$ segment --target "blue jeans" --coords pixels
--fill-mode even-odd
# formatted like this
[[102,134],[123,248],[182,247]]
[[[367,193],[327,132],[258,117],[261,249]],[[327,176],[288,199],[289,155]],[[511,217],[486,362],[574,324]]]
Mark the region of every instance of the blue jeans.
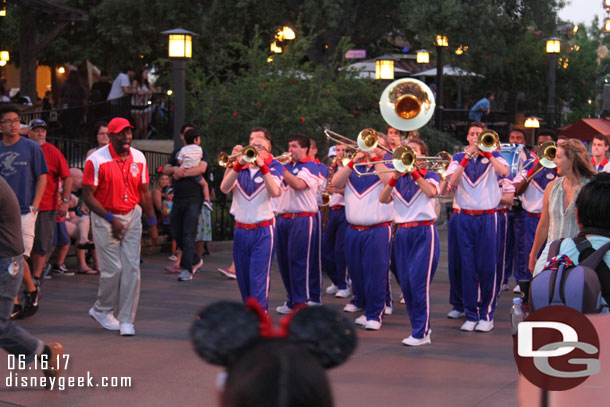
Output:
[[22,328],[14,324],[10,321],[10,317],[13,307],[14,299],[18,292],[23,274],[24,260],[23,256],[9,258],[0,258],[0,346],[10,354],[16,355],[21,354],[26,355],[26,361],[32,360],[35,354],[41,352],[44,346],[43,342],[34,337]]
[[195,251],[195,239],[198,223],[198,219],[202,204],[201,201],[194,201],[188,202],[174,201],[171,212],[171,216],[170,220],[174,238],[176,239],[177,245],[182,251],[182,255],[180,263],[180,267],[185,270],[192,272],[193,264],[197,264],[200,260]]

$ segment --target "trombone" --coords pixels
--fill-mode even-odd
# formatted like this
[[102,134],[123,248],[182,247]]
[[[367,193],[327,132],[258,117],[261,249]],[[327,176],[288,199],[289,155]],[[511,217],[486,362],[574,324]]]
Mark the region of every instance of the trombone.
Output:
[[249,145],[245,147],[239,152],[231,155],[225,152],[219,153],[217,160],[220,167],[226,168],[230,168],[234,166],[236,161],[240,158],[243,158],[247,163],[251,163],[255,162],[258,156],[258,153],[255,147]]
[[388,153],[392,154],[391,150],[379,144],[379,137],[376,131],[371,128],[366,128],[359,132],[356,142],[333,131],[326,129],[324,131],[326,138],[339,144],[343,144],[352,149],[367,152],[373,151],[376,148],[380,148]]
[[354,170],[359,176],[366,175],[377,175],[381,173],[385,173],[397,171],[401,173],[409,173],[418,167],[418,161],[423,163],[422,167],[428,170],[441,171],[445,172],[451,160],[449,153],[442,151],[436,156],[417,156],[414,150],[408,146],[400,146],[393,152],[391,160],[387,160],[375,161],[374,164],[381,163],[389,163],[393,165],[394,169],[383,170],[381,171],[363,172],[357,168],[363,166],[368,166],[370,162],[363,162],[354,164]]
[[292,159],[292,153],[288,152],[286,153],[276,157],[274,157],[274,160],[278,161],[280,164],[285,165]]
[[[529,178],[530,180],[544,168],[550,168],[548,169],[556,168],[556,164],[554,163],[555,155],[556,157],[557,146],[556,142],[552,141],[548,141],[540,144],[537,154],[537,158],[542,167],[535,171]],[[530,164],[533,161],[528,161],[524,166],[524,167]]]
[[477,142],[477,146],[481,151],[486,152],[492,152],[497,150],[500,145],[499,136],[495,131],[489,129],[483,131],[479,134]]

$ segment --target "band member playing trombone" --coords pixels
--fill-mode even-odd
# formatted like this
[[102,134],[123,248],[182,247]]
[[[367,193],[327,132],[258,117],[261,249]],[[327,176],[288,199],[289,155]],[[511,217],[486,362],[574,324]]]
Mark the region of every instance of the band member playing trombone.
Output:
[[271,144],[269,140],[262,138],[253,139],[251,146],[242,149],[239,145],[234,148],[234,153],[242,153],[237,163],[225,173],[220,189],[223,193],[227,194],[233,191],[233,203],[231,208],[236,220],[234,235],[233,255],[237,280],[243,302],[249,297],[253,297],[267,310],[268,304],[268,298],[270,283],[270,270],[273,258],[276,238],[274,214],[272,209],[271,198],[279,196],[281,192],[280,185],[282,181],[284,169],[277,161],[273,160],[270,154]]
[[503,177],[509,174],[509,166],[496,149],[498,141],[496,137],[487,132],[484,138],[482,134],[486,127],[483,123],[471,122],[467,137],[469,145],[465,152],[455,154],[447,171],[452,189],[457,188],[455,197],[460,209],[454,209],[459,240],[459,250],[461,259],[463,303],[467,321],[461,326],[460,330],[488,332],[493,329],[493,315],[495,303],[496,267],[496,209],[501,199],[501,191],[498,185],[498,176]]
[[[345,213],[345,201],[343,193],[343,189],[338,188],[329,180],[332,184],[326,187],[327,192],[331,194],[329,204],[329,212],[322,238],[322,261],[323,267],[330,279],[332,283],[325,291],[329,294],[333,294],[339,298],[345,298],[350,297],[351,293],[348,281],[348,273],[345,255],[345,235],[347,224]],[[343,166],[342,161],[346,154],[346,145],[342,144],[336,144],[336,156],[334,162],[331,166],[330,172],[337,173]]]
[[287,294],[287,301],[276,309],[277,313],[286,314],[292,312],[293,307],[300,304],[306,303],[310,300],[309,283],[310,265],[313,259],[314,251],[314,239],[317,226],[316,212],[318,212],[317,193],[319,188],[318,167],[308,155],[310,144],[309,139],[303,135],[294,135],[289,140],[289,151],[292,155],[292,161],[285,166],[284,179],[281,196],[277,201],[277,226],[278,238],[277,255],[280,272]]
[[[356,312],[364,308],[364,314],[355,320],[356,324],[371,330],[380,330],[384,311],[388,279],[391,233],[391,224],[393,216],[392,205],[379,202],[379,197],[384,185],[388,183],[392,176],[386,165],[378,162],[387,152],[372,145],[370,153],[359,151],[349,163],[335,174],[332,180],[333,185],[338,188],[345,188],[345,211],[348,224],[345,235],[345,255],[352,282],[353,297],[350,303],[345,306],[344,312]],[[359,167],[358,171],[369,175],[360,177],[353,169],[357,163]],[[379,138],[377,142],[387,148],[384,144],[385,140]]]
[[[401,287],[412,329],[410,336],[401,342],[408,346],[417,346],[430,344],[430,303],[429,288],[437,266],[439,257],[439,247],[438,234],[434,223],[437,217],[435,209],[435,198],[439,192],[440,177],[434,172],[414,166],[403,173],[395,171],[390,181],[383,189],[379,199],[381,203],[393,202],[397,229],[394,241],[394,258]],[[421,139],[413,139],[407,144],[417,156],[427,155],[427,147]]]

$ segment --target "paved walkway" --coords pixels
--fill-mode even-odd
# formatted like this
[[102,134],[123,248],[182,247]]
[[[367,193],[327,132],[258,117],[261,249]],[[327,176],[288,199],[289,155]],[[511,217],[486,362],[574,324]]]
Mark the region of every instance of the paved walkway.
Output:
[[[33,317],[18,323],[35,335],[48,342],[60,341],[69,357],[68,368],[64,376],[87,376],[88,372],[95,379],[93,388],[71,388],[60,391],[14,387],[7,387],[7,354],[0,350],[0,406],[98,406],[115,405],[138,406],[217,406],[215,379],[221,369],[207,364],[195,355],[188,340],[188,332],[193,316],[200,308],[217,300],[240,298],[235,281],[226,279],[216,272],[217,267],[230,264],[231,251],[221,251],[207,257],[203,270],[190,282],[177,282],[177,276],[163,271],[168,262],[165,255],[146,256],[142,269],[142,284],[140,304],[136,322],[136,337],[121,337],[116,333],[104,330],[88,316],[87,311],[94,301],[97,290],[97,276],[60,276],[44,282],[40,311]],[[450,309],[447,301],[449,288],[447,270],[446,233],[441,232],[441,259],[431,290],[432,314],[432,345],[419,348],[407,348],[400,343],[410,330],[405,309],[396,302],[394,314],[385,318],[381,331],[359,331],[359,347],[346,364],[329,371],[336,406],[364,406],[481,406],[490,407],[513,406],[517,404],[516,388],[517,372],[513,357],[508,317],[511,294],[503,293],[500,299],[495,322],[496,328],[491,333],[463,333],[458,330],[462,321],[448,320],[445,315]],[[272,274],[271,304],[273,308],[284,301],[284,291],[276,266]],[[131,377],[131,388],[102,388],[101,381],[103,377]],[[331,308],[340,310],[346,301],[328,296],[323,298]],[[13,371],[13,378],[42,376],[39,371]],[[394,297],[398,298],[400,288],[394,283]],[[273,312],[275,322],[280,318]]]

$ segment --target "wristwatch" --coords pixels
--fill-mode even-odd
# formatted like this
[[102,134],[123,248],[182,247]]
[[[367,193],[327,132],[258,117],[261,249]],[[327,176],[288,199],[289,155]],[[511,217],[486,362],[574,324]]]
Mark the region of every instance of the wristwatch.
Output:
[[70,199],[66,198],[63,198],[61,199],[63,203],[70,203]]

